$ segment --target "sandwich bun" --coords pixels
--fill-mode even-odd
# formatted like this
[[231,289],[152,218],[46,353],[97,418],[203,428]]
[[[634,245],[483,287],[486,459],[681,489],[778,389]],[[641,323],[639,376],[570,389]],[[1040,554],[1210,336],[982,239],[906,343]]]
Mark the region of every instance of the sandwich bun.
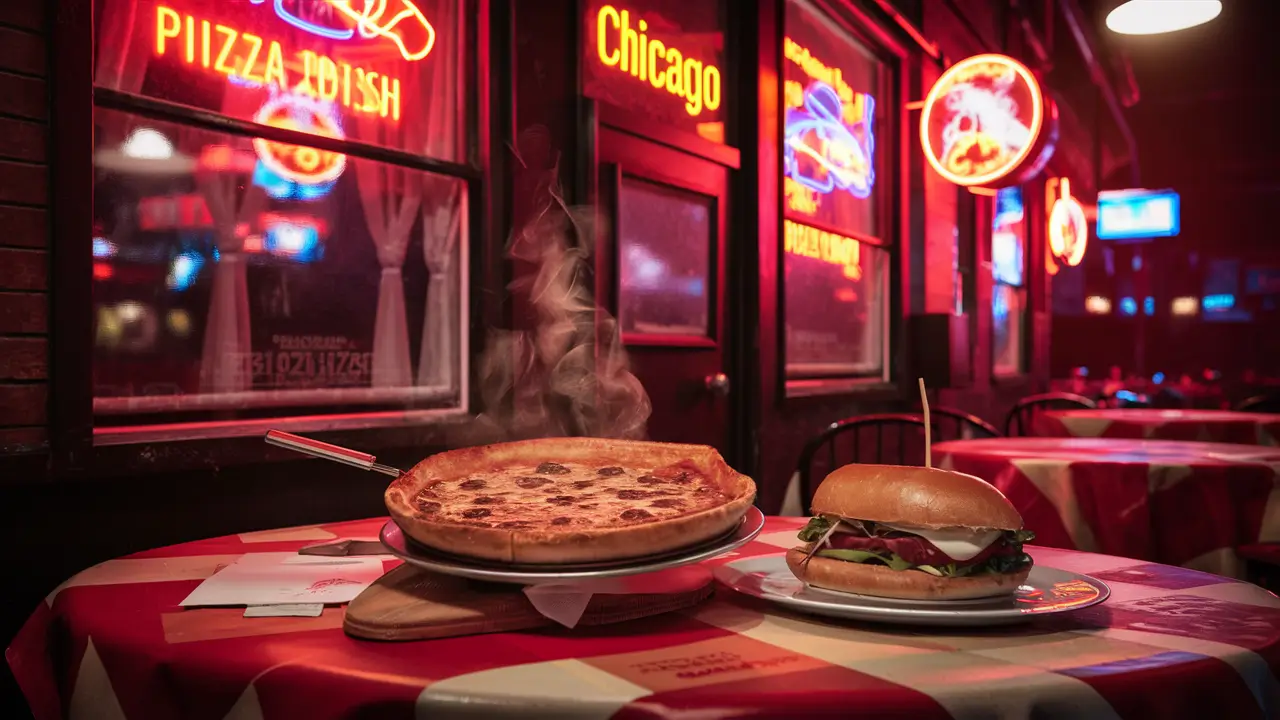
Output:
[[858,563],[822,557],[815,555],[806,560],[807,549],[795,548],[787,552],[786,561],[789,569],[802,582],[815,587],[870,596],[922,600],[961,600],[1010,595],[1025,581],[1030,571],[1030,566],[1018,572],[1001,574],[989,573],[968,577],[938,577],[919,570],[896,571],[884,565],[872,563]]
[[943,469],[905,466],[850,464],[831,472],[816,490],[812,503],[813,514],[839,516],[852,519],[910,525],[923,528],[963,527],[1014,530],[1023,529],[1023,518],[997,488],[975,476]]

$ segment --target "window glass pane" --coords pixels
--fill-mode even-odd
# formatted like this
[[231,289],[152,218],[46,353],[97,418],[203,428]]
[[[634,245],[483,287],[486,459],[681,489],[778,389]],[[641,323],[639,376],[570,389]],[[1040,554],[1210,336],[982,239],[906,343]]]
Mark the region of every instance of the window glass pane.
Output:
[[877,186],[883,165],[875,136],[883,130],[888,109],[878,96],[882,66],[862,44],[843,31],[805,1],[793,0],[786,5],[786,37],[784,45],[784,98],[785,108],[783,156],[785,210],[791,218],[849,235],[878,237],[881,232]]
[[624,177],[619,202],[619,315],[623,332],[640,334],[709,336],[711,244],[716,226],[715,206],[712,198],[690,192]]
[[993,323],[993,373],[998,376],[1016,375],[1023,372],[1023,331],[1025,320],[1025,290],[998,282],[994,284],[992,313]]
[[992,233],[992,267],[994,280],[1019,287],[1023,284],[1025,264],[1025,244],[1026,226],[1022,192],[1020,188],[1012,187],[999,190],[996,197]]
[[786,355],[788,376],[816,376],[882,375],[884,368],[889,261],[886,250],[873,245],[819,231],[786,220],[784,273],[786,316]]
[[634,0],[624,3],[590,0],[585,3],[583,61],[584,92],[588,96],[689,132],[694,132],[713,142],[725,143],[725,120],[731,86],[725,70],[723,5],[720,0]]
[[465,354],[462,350],[466,198],[462,181],[292,145],[269,148],[278,158],[304,158],[330,170],[324,182],[296,182],[270,172],[261,141],[189,128],[99,108],[97,120],[93,305],[95,410],[102,425],[136,422],[141,414],[178,413],[184,419],[263,417],[336,408],[457,407]]
[[191,0],[96,0],[96,85],[185,104],[238,118],[388,146],[417,154],[458,161],[465,158],[465,122],[463,0],[381,0],[372,4],[351,0],[222,0],[214,3]]

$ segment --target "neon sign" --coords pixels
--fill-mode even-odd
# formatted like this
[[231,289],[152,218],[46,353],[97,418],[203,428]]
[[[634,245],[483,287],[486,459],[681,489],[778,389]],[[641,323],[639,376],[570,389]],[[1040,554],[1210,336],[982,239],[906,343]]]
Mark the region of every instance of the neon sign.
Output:
[[852,280],[859,281],[862,277],[860,241],[788,220],[784,220],[784,251],[795,255],[819,259],[826,263],[842,267],[844,276]]
[[[435,41],[435,29],[416,6],[408,0],[364,0],[364,9],[358,11],[352,5],[350,0],[322,0],[323,4],[314,1],[310,7],[338,12],[356,26],[339,28],[319,24],[287,9],[284,0],[274,0],[273,8],[278,17],[298,29],[330,40],[351,40],[357,32],[365,39],[384,38],[394,43],[406,61],[416,61],[424,58],[432,51]],[[384,20],[389,4],[399,6],[401,11]],[[250,0],[251,4],[259,5],[267,0]],[[406,35],[421,35],[406,40]]]
[[1058,183],[1059,196],[1053,203],[1049,214],[1048,225],[1049,248],[1054,256],[1068,266],[1077,266],[1081,262],[1088,243],[1088,226],[1083,207],[1071,194],[1069,179],[1063,178]]
[[631,75],[638,80],[685,100],[684,108],[690,116],[699,116],[704,109],[715,112],[721,105],[721,78],[719,69],[714,65],[684,55],[682,51],[646,34],[648,30],[648,22],[635,14],[635,28],[631,25],[633,14],[606,4],[597,12],[596,23],[597,57],[603,65]]
[[787,108],[784,133],[784,192],[789,210],[810,216],[818,214],[822,198],[838,191],[847,193],[855,199],[864,199],[870,196],[875,184],[874,157],[875,143],[873,125],[875,101],[869,94],[855,92],[844,80],[840,69],[829,67],[813,56],[808,49],[787,37],[784,42],[784,54],[813,81],[806,86],[795,80],[786,81],[784,89]]
[[401,80],[365,68],[334,60],[326,55],[309,50],[298,51],[287,64],[281,43],[210,20],[181,13],[162,4],[156,7],[155,30],[155,54],[161,57],[173,52],[184,62],[244,82],[273,86],[280,90],[340,105],[355,113],[374,115],[398,121],[401,115]]
[[923,105],[920,130],[925,157],[934,170],[950,182],[969,187],[1014,185],[1026,181],[1040,171],[1051,156],[1057,133],[1055,108],[1027,67],[1011,58],[996,54],[984,54],[962,60],[944,72],[928,93]]
[[1140,239],[1177,236],[1180,230],[1180,196],[1172,190],[1154,191],[1138,189],[1116,191],[1103,191],[1098,193],[1096,230],[1099,240]]
[[[345,171],[346,161],[345,154],[309,147],[276,142],[265,138],[254,138],[253,145],[261,163],[274,174],[284,179],[304,185],[317,186],[333,183]],[[322,104],[295,96],[280,94],[267,101],[254,117],[255,122],[274,127],[290,129],[340,140],[345,136],[339,123]]]

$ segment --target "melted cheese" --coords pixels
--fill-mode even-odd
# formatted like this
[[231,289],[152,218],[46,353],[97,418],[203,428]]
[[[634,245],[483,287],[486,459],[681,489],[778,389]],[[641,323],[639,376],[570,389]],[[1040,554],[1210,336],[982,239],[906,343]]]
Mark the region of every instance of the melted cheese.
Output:
[[1001,534],[999,530],[978,531],[967,528],[928,529],[896,524],[878,523],[878,524],[899,531],[917,535],[927,540],[950,558],[959,561],[969,560],[976,556],[997,540]]

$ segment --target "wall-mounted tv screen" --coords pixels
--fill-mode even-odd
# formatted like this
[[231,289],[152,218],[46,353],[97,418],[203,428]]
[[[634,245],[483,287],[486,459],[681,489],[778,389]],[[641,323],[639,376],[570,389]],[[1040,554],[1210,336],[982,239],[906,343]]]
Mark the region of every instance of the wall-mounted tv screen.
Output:
[[1102,191],[1098,192],[1096,231],[1099,240],[1140,240],[1178,235],[1180,230],[1180,196],[1172,190],[1159,190],[1132,189],[1115,191]]

